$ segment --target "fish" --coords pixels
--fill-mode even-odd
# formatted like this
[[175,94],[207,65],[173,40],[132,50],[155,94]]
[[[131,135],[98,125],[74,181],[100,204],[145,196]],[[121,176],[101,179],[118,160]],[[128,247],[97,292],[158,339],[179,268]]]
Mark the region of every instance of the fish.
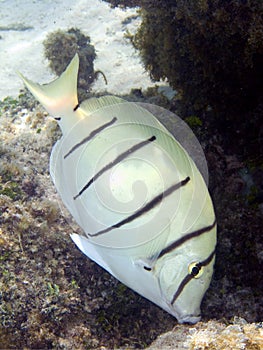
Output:
[[[50,158],[50,174],[56,188],[64,204],[84,233],[72,233],[71,238],[78,248],[89,258],[94,261],[125,285],[163,309],[176,318],[178,322],[194,324],[201,319],[200,304],[210,284],[213,273],[216,250],[216,219],[212,201],[207,187],[207,168],[202,148],[190,128],[177,116],[161,107],[145,103],[129,102],[120,97],[109,95],[91,98],[79,103],[77,93],[79,58],[76,54],[60,77],[45,85],[35,83],[18,73],[26,86],[60,126],[62,135],[53,147]],[[172,120],[174,127],[173,134],[163,125],[162,119],[167,122]]]

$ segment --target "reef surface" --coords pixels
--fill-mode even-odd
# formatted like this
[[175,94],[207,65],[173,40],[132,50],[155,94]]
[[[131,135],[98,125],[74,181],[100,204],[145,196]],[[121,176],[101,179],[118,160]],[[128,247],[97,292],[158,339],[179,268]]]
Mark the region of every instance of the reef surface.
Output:
[[[200,126],[194,119],[188,120],[192,125],[205,150],[210,172],[210,188],[215,205],[218,222],[218,246],[214,278],[203,302],[202,309],[203,317],[201,322],[194,326],[178,325],[173,317],[124,286],[109,274],[78,251],[69,235],[80,230],[62,204],[49,175],[49,159],[52,146],[60,136],[60,131],[55,122],[33,99],[29,94],[23,92],[17,99],[7,98],[0,103],[0,296],[0,347],[4,349],[33,348],[85,349],[146,348],[159,336],[149,349],[169,349],[176,348],[197,349],[262,349],[262,316],[263,312],[262,297],[262,264],[263,260],[262,229],[262,206],[257,199],[262,173],[262,169],[250,167],[234,154],[229,153],[221,147],[220,136],[209,132],[209,124]],[[152,88],[147,92],[136,90],[125,98],[162,104],[169,108],[170,101]],[[171,131],[173,127],[172,120],[165,120]]]

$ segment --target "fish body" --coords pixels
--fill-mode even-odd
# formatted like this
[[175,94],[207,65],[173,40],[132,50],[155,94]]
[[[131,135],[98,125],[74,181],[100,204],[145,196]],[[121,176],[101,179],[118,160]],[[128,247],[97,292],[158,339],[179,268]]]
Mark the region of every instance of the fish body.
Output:
[[131,103],[113,96],[107,96],[86,100],[79,105],[77,95],[77,79],[79,60],[76,54],[65,72],[55,81],[43,86],[34,83],[20,75],[31,92],[57,120],[62,130],[62,137],[53,148],[50,161],[50,173],[55,186],[65,205],[86,234],[81,235],[73,233],[71,237],[80,250],[123,283],[176,317],[179,322],[195,323],[200,320],[200,304],[211,280],[215,257],[216,235],[216,221],[213,207],[204,178],[206,172],[203,168],[204,159],[193,161],[191,148],[181,146],[192,142],[192,149],[196,149],[200,146],[185,124],[177,120],[181,127],[177,140],[154,116],[165,112],[160,108],[145,104]]

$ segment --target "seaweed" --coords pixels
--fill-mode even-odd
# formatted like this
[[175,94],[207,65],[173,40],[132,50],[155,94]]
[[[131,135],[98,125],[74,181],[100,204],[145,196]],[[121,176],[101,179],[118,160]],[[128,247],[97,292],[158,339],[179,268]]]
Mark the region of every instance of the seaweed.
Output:
[[94,66],[93,62],[96,57],[95,48],[90,42],[90,37],[85,35],[77,28],[72,28],[66,31],[60,30],[49,33],[47,37],[43,43],[45,56],[49,61],[49,68],[59,77],[66,68],[71,59],[74,57],[75,53],[78,53],[80,58],[79,79],[79,87],[90,91],[90,86],[97,77],[98,72],[94,72]]
[[[153,80],[167,79],[170,85],[180,93],[181,97],[179,114],[184,115],[196,114],[199,116],[209,110],[213,111],[207,115],[214,129],[225,133],[226,146],[232,147],[234,151],[244,152],[249,156],[262,153],[262,130],[263,70],[263,24],[262,20],[263,8],[263,2],[258,0],[231,0],[227,2],[223,0],[175,0],[142,0],[135,3],[141,7],[140,13],[142,18],[141,25],[131,40],[133,44],[139,51],[144,65]],[[114,6],[121,5],[134,6],[133,1],[108,1]]]

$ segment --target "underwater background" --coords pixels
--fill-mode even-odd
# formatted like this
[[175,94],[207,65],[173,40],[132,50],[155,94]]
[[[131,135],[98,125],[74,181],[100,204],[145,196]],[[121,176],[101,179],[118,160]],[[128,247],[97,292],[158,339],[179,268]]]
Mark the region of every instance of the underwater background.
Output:
[[[262,315],[263,265],[262,215],[263,211],[262,115],[263,77],[263,1],[236,0],[164,1],[137,0],[133,1],[42,1],[0,1],[0,46],[1,50],[0,127],[0,349],[111,349],[115,348],[188,349],[263,349]],[[204,150],[209,167],[209,189],[214,202],[218,225],[218,242],[214,278],[202,304],[202,321],[195,325],[178,325],[175,319],[126,287],[78,251],[68,235],[80,230],[63,207],[49,176],[49,159],[52,146],[61,134],[55,122],[24,88],[16,73],[17,69],[34,81],[41,83],[49,82],[63,71],[77,50],[81,60],[79,83],[80,99],[107,94],[119,95],[128,100],[157,104],[176,113],[192,128]],[[167,126],[171,132],[174,126],[170,119]]]

